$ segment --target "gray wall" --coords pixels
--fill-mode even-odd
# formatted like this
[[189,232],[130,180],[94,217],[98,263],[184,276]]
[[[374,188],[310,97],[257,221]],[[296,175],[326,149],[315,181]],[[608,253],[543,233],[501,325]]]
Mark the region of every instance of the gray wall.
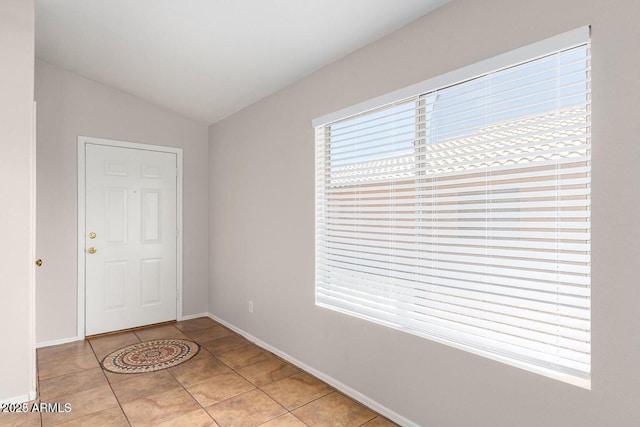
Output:
[[29,393],[35,393],[35,354],[33,346],[34,333],[33,274],[34,267],[33,248],[33,215],[35,207],[32,202],[32,185],[35,175],[32,166],[35,155],[32,142],[33,129],[34,23],[34,0],[7,0],[0,3],[0,223],[0,333],[3,343],[0,353],[0,401],[10,400],[23,400],[35,397]]
[[[455,0],[435,12],[333,64],[299,82],[210,127],[210,275],[209,312],[368,397],[421,426],[640,426],[640,261],[640,146],[639,142],[640,69],[640,2],[633,0],[606,1],[598,0]],[[314,306],[314,137],[311,122],[313,118],[521,46],[588,24],[592,25],[593,120],[592,249],[592,390],[590,391]],[[254,302],[254,314],[248,314],[248,299]]]
[[37,293],[36,340],[40,343],[76,337],[77,296],[77,136],[87,136],[183,148],[184,183],[183,230],[184,255],[183,264],[183,315],[207,313],[208,277],[208,162],[207,125],[183,117],[122,92],[86,79],[48,63],[36,61],[35,97],[37,102],[37,253],[44,263],[37,271],[36,289]]

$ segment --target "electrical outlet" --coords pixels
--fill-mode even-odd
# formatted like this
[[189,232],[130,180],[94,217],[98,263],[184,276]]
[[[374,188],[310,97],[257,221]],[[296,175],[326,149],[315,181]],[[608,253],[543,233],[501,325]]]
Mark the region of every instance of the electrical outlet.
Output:
[[249,313],[253,313],[253,301],[249,301],[248,307]]

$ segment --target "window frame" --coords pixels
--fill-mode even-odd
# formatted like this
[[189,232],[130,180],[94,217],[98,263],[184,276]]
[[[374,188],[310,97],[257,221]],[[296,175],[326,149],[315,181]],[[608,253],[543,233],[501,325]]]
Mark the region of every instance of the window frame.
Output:
[[[590,27],[583,27],[542,41],[468,66],[402,89],[326,115],[313,120],[312,124],[316,130],[316,138],[321,138],[326,131],[325,125],[359,113],[365,114],[390,104],[401,104],[412,99],[416,99],[416,109],[419,108],[419,101],[423,95],[438,89],[459,84],[475,78],[480,75],[488,74],[501,69],[525,63],[546,56],[550,53],[586,43],[590,41]],[[532,364],[490,351],[485,351],[479,346],[470,346],[444,338],[428,334],[412,333],[420,335],[433,341],[439,342],[496,360],[506,364],[518,367],[588,389],[591,385],[590,374],[588,378],[567,375],[554,369],[548,369],[543,366]],[[319,187],[316,181],[316,200],[322,199],[324,195],[318,193]],[[331,309],[353,315],[350,310],[342,310],[338,307],[330,307]],[[378,319],[368,319],[378,323],[385,324]],[[416,127],[416,139],[420,130]],[[318,231],[316,229],[316,251]],[[327,306],[316,302],[318,306]],[[389,325],[398,329],[397,325]],[[315,166],[318,168],[318,159]]]

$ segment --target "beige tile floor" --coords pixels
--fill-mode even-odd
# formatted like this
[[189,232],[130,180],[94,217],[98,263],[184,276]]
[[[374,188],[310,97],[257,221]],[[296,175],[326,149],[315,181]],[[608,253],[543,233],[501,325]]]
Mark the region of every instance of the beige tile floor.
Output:
[[[396,425],[366,407],[347,397],[311,375],[299,369],[208,318],[190,320],[40,349],[37,353],[38,365],[38,401],[49,403],[70,403],[72,411],[65,413],[0,414],[0,426],[181,426],[260,426],[269,427],[292,426],[350,426],[383,427]],[[103,371],[99,362],[109,353],[130,344],[158,338],[186,338],[198,342],[202,349],[194,358],[176,367],[151,373],[122,375]]]

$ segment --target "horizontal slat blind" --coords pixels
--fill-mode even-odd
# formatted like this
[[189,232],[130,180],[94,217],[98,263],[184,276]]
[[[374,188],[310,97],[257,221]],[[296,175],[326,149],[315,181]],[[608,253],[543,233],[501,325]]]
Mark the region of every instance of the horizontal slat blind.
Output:
[[585,43],[431,92],[316,127],[316,304],[463,347],[582,380],[590,377],[590,46]]

